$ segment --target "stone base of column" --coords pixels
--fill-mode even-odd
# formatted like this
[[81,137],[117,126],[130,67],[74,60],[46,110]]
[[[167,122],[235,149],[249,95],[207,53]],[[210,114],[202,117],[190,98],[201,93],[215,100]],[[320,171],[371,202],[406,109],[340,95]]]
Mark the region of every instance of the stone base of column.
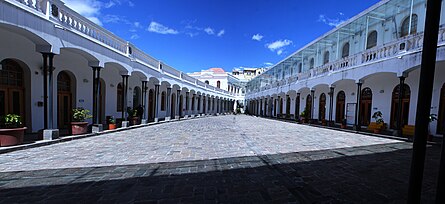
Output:
[[394,130],[393,133],[394,136],[400,136],[398,137],[404,136],[402,134],[402,130]]
[[126,128],[129,127],[129,121],[122,121],[122,128]]
[[57,129],[46,129],[44,130],[43,131],[43,140],[51,140],[59,138],[59,130]]
[[147,124],[148,120],[146,119],[141,119],[141,124]]
[[188,119],[188,117],[190,116],[186,115],[185,114],[184,119]]
[[154,118],[154,122],[156,123],[159,122],[159,118]]
[[180,118],[180,116],[175,116],[175,119],[179,120]]
[[165,117],[165,121],[170,121],[171,119],[170,115],[169,117]]
[[92,133],[97,133],[103,131],[103,125],[101,124],[93,124],[92,127]]
[[357,125],[354,125],[353,128],[353,130],[360,131],[361,129],[361,127]]

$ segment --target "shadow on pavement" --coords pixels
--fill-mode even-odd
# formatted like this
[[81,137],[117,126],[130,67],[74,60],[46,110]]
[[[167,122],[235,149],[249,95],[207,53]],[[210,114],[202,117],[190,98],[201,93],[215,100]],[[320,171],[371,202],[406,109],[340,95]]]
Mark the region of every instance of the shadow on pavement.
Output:
[[[0,203],[118,203],[136,202],[148,203],[201,203],[205,202],[216,203],[285,203],[289,202],[300,203],[405,203],[408,181],[411,153],[408,143],[394,143],[390,144],[326,150],[248,157],[227,158],[201,161],[191,161],[135,165],[41,170],[0,173]],[[440,146],[428,147],[422,199],[423,203],[430,203],[434,201],[440,151]]]

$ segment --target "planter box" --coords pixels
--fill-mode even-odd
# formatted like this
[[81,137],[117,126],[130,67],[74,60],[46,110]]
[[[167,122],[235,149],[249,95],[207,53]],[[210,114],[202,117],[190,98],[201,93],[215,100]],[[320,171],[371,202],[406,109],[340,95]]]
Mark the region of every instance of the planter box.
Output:
[[24,137],[24,133],[27,128],[25,127],[21,128],[17,128],[5,129],[0,129],[0,146],[8,146],[22,144],[23,142]]
[[77,135],[84,134],[88,132],[88,122],[71,122],[71,132],[72,130],[71,134],[73,135]]

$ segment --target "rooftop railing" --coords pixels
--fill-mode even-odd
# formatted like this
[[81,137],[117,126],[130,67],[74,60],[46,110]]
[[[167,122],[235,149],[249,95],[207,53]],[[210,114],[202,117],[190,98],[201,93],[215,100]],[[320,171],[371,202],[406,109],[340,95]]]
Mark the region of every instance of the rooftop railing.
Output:
[[[152,69],[159,71],[161,62],[155,58],[147,54],[127,41],[117,36],[66,6],[65,3],[59,0],[5,0],[5,1],[30,13],[50,21],[85,38],[87,38],[117,53],[130,58]],[[203,88],[233,96],[234,94],[228,92],[203,83],[204,85],[194,78],[166,64],[162,64],[162,71],[173,77],[193,83]]]
[[[359,53],[322,65],[309,70],[307,70],[285,79],[279,80],[278,83],[274,83],[261,87],[251,88],[250,92],[255,91],[264,91],[279,86],[285,82],[288,84],[296,83],[300,81],[308,80],[315,77],[321,77],[327,74],[349,69],[353,67],[357,67],[393,58],[398,56],[421,51],[422,50],[424,33],[413,34],[373,48],[365,50]],[[445,45],[445,24],[439,29],[438,42],[438,46]]]

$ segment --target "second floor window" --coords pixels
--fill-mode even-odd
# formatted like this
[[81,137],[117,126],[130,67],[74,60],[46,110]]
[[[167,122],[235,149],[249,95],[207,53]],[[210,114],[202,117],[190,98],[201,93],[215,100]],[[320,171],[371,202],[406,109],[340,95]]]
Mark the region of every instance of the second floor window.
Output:
[[342,58],[348,57],[349,56],[349,52],[350,46],[349,41],[347,44],[346,42],[343,46],[342,51]]
[[220,81],[217,81],[217,88],[220,88]]
[[323,64],[325,64],[329,63],[329,56],[330,58],[329,53],[330,55],[329,51],[326,51],[324,54]]
[[408,16],[402,23],[401,32],[401,37],[402,37],[406,36],[410,34],[414,34],[417,33],[417,29],[418,17],[416,14],[413,14],[411,18],[411,31],[409,31],[410,19]]
[[314,68],[314,58],[312,58],[310,59],[309,68],[312,69]]
[[367,38],[367,42],[366,49],[369,49],[375,47],[377,44],[377,31],[373,31],[371,32],[370,32]]

